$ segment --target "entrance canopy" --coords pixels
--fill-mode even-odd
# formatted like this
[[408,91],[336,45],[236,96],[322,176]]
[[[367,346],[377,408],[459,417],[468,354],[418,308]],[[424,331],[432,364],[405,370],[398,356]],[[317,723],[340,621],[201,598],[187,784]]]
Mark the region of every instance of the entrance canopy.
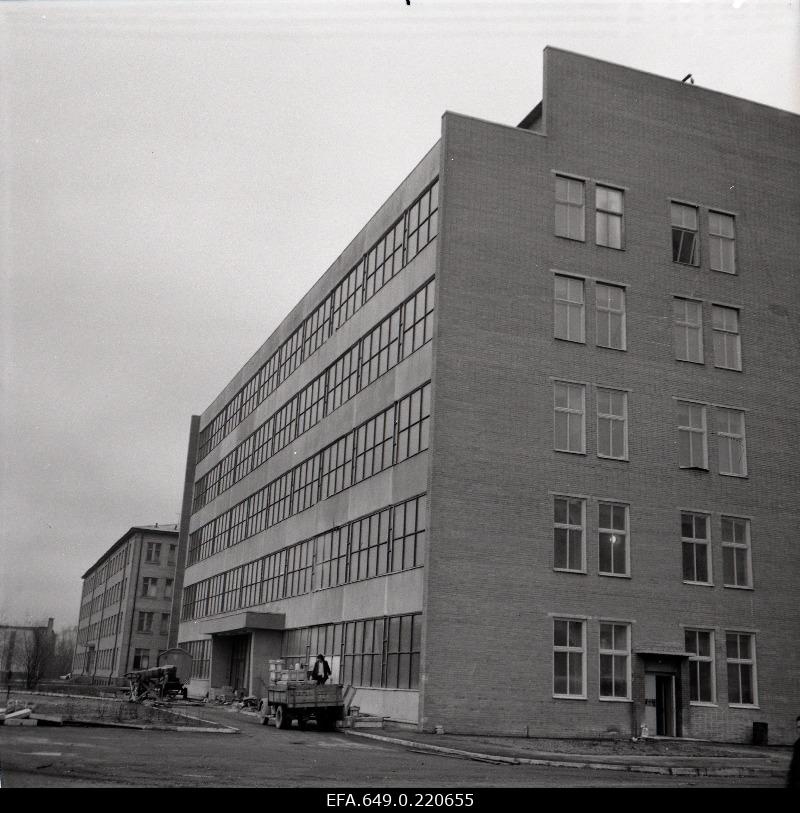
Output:
[[282,631],[285,627],[285,614],[281,613],[243,612],[206,621],[200,625],[199,633],[213,635],[239,635],[250,632],[262,630],[271,630]]

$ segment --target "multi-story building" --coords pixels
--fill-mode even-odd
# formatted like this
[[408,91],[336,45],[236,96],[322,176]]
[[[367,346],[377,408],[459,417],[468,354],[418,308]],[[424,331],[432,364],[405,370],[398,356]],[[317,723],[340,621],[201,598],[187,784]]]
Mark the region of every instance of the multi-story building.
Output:
[[170,631],[172,602],[179,562],[177,524],[134,526],[112,545],[83,576],[83,587],[72,675],[77,678],[89,678],[94,682],[104,682],[123,677],[127,671],[155,666],[157,655],[167,648]]
[[182,540],[188,554],[178,639],[195,654],[193,694],[226,684],[260,694],[271,657],[309,664],[319,651],[331,662],[335,679],[357,687],[356,702],[366,711],[450,731],[550,736],[648,733],[728,740],[748,740],[755,722],[769,723],[771,741],[790,741],[800,693],[800,629],[796,593],[800,570],[795,449],[800,423],[797,351],[800,275],[795,267],[800,217],[800,118],[787,112],[557,49],[545,50],[543,101],[516,128],[445,112],[440,139],[273,334],[192,426]]
[[0,679],[6,684],[21,681],[32,687],[42,678],[52,677],[53,659],[55,649],[56,635],[53,629],[54,618],[50,617],[46,625],[26,626],[0,625]]

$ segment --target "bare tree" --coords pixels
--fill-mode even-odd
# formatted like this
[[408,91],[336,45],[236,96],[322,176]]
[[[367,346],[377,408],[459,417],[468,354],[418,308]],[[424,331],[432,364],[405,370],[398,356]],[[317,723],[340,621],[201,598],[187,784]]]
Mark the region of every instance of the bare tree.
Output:
[[22,654],[24,677],[27,689],[32,689],[46,675],[54,656],[54,635],[51,628],[40,627],[28,628],[22,638]]
[[56,634],[53,657],[48,672],[48,676],[56,677],[72,672],[73,657],[77,636],[77,626],[64,627],[60,632]]

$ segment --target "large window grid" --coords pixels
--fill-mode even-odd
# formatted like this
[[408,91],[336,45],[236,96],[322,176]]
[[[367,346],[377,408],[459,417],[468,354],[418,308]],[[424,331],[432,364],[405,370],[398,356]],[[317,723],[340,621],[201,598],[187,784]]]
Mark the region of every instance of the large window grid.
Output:
[[715,675],[714,636],[713,631],[694,629],[685,629],[685,651],[690,653],[689,663],[690,685],[690,702],[700,704],[715,704]]
[[721,516],[721,534],[723,565],[723,584],[727,587],[752,587],[751,555],[750,540],[750,524],[749,520],[737,517]]
[[556,275],[554,279],[554,334],[555,338],[582,343],[584,339],[585,324],[584,307],[584,280],[560,275]]
[[600,688],[599,695],[602,699],[630,700],[630,688],[631,684],[630,673],[631,666],[630,659],[631,648],[630,633],[630,625],[615,623],[601,622],[599,637],[599,665],[600,677],[599,684]]
[[415,568],[424,564],[426,533],[426,495],[422,495],[353,520],[346,525],[337,527],[258,559],[186,587],[183,592],[182,621],[191,620],[218,613],[239,610],[387,574]]
[[178,646],[188,652],[192,658],[191,674],[190,675],[191,679],[204,680],[210,677],[211,639],[179,642]]
[[432,336],[435,283],[433,278],[344,353],[324,371],[274,413],[238,446],[195,483],[192,509],[195,513],[317,423],[381,375],[424,345]]
[[408,207],[387,233],[378,240],[318,306],[206,426],[201,429],[198,438],[198,461],[202,459],[239,423],[306,359],[314,352],[340,327],[379,289],[436,237],[438,230],[438,178]]
[[585,622],[581,620],[555,618],[553,622],[553,697],[585,699],[586,695],[586,673],[585,658],[586,654],[585,635]]
[[672,230],[672,255],[673,261],[682,264],[694,266],[699,266],[698,223],[698,209],[694,206],[672,202],[670,206]]
[[745,424],[744,412],[734,409],[718,407],[716,411],[716,431],[718,442],[718,458],[720,474],[743,477],[747,475]]
[[735,249],[734,216],[713,211],[709,211],[708,215],[709,221],[709,243],[710,269],[726,273],[735,274]]
[[755,656],[755,636],[749,633],[733,632],[726,632],[727,673],[728,681],[728,701],[730,705],[757,705],[756,663]]
[[701,584],[711,584],[710,545],[708,515],[685,512],[681,514],[681,535],[683,580],[690,583]]
[[624,233],[623,228],[623,194],[621,190],[600,185],[596,185],[595,191],[596,199],[596,241],[598,245],[619,249],[623,248]]

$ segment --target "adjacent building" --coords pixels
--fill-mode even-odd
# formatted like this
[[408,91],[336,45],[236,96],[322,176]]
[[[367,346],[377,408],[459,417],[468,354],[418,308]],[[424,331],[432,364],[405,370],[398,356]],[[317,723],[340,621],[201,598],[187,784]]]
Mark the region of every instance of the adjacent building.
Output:
[[83,586],[72,674],[74,678],[87,678],[94,682],[111,682],[132,670],[155,666],[158,654],[168,648],[172,603],[178,565],[178,525],[157,525],[134,526],[112,545],[83,576]]
[[56,635],[53,629],[53,618],[49,618],[46,625],[20,626],[0,625],[0,679],[6,684],[22,681],[32,688],[41,678],[51,677],[56,639]]
[[773,742],[791,742],[800,690],[798,487],[795,440],[800,432],[798,223],[800,219],[800,118],[787,112],[549,47],[544,54],[544,99],[516,128],[445,112],[440,139],[246,365],[191,426],[181,539],[187,555],[177,641],[194,655],[192,695],[226,686],[262,693],[271,657],[307,664],[324,652],[338,681],[354,685],[361,709],[431,729],[534,736],[651,734],[744,741],[765,721]]

